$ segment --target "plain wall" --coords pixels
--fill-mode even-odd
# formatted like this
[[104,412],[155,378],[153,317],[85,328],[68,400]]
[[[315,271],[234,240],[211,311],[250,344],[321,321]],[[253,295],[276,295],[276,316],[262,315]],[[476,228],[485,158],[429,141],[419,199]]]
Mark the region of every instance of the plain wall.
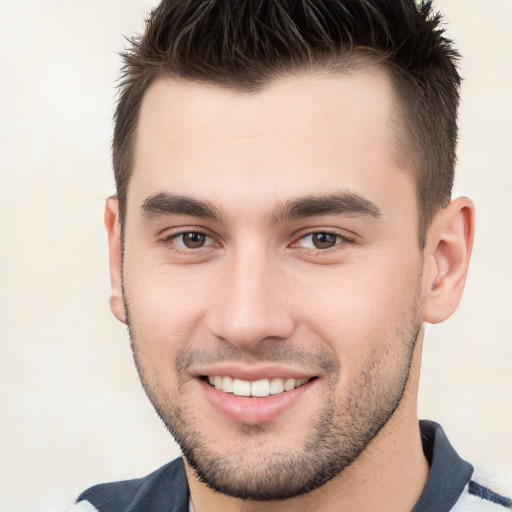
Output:
[[[11,512],[65,510],[82,490],[97,482],[142,476],[180,453],[153,411],[139,383],[131,357],[126,329],[110,315],[106,239],[102,222],[104,198],[114,191],[109,156],[119,50],[125,45],[122,35],[141,31],[144,14],[156,2],[139,0],[0,0],[0,250],[0,509]],[[437,0],[437,5],[445,12],[450,33],[465,57],[462,63],[463,87],[456,193],[473,197],[478,211],[476,244],[465,296],[457,313],[445,324],[428,328],[421,385],[419,415],[441,422],[459,453],[477,466],[489,466],[512,481],[512,397],[512,85],[512,1],[506,0],[475,1]]]

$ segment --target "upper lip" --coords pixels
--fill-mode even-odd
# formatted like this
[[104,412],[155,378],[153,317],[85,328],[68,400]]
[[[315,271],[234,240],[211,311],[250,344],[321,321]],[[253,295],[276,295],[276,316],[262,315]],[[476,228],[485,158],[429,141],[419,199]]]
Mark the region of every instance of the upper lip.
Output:
[[298,379],[303,378],[310,378],[318,376],[318,374],[310,371],[288,367],[281,365],[271,365],[254,367],[231,363],[219,363],[221,364],[205,365],[199,368],[194,369],[194,373],[197,377],[210,376],[229,376],[233,378],[250,381],[252,382],[264,379],[283,378],[283,379],[292,378]]

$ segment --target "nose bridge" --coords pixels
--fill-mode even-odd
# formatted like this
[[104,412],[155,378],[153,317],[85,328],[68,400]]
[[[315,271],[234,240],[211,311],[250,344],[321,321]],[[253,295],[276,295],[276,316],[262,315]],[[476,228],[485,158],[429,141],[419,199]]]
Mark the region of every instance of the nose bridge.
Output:
[[269,250],[260,244],[246,244],[233,251],[225,263],[220,279],[219,294],[210,317],[210,329],[215,336],[222,338],[234,345],[249,348],[264,339],[273,338],[287,338],[294,330],[294,322],[292,313],[286,300],[286,296],[280,288],[280,269],[275,257],[271,255]]

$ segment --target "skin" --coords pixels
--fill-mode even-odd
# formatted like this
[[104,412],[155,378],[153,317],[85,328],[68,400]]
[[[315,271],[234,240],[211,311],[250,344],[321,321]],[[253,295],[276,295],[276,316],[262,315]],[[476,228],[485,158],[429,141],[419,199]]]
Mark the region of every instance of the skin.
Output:
[[[395,108],[394,91],[385,72],[374,67],[334,76],[310,74],[280,78],[253,96],[211,86],[158,79],[146,92],[141,110],[133,173],[128,191],[123,264],[117,202],[113,197],[107,201],[105,220],[109,236],[113,313],[125,323],[128,312],[134,353],[144,387],[163,420],[196,449],[198,459],[221,459],[228,477],[263,485],[271,462],[285,466],[284,453],[297,455],[293,468],[306,467],[319,454],[304,448],[319,429],[319,421],[331,410],[333,452],[351,451],[343,436],[378,427],[355,453],[355,460],[328,482],[305,494],[275,502],[247,501],[210,490],[187,463],[187,474],[196,511],[237,510],[411,510],[422,492],[429,470],[422,452],[416,410],[424,322],[441,322],[456,309],[462,292],[473,239],[473,204],[461,197],[437,214],[429,231],[425,251],[418,249],[417,205],[411,173],[401,169],[391,126]],[[294,372],[315,377],[295,403],[267,422],[248,415],[243,423],[220,413],[204,395],[204,382],[197,377],[207,371],[233,371]],[[353,194],[376,210],[353,207],[321,214],[284,215],[286,204],[307,197],[330,197]],[[199,232],[206,235],[204,246],[185,247],[183,232]],[[194,202],[178,208],[169,196],[199,200],[211,210],[200,212]],[[312,233],[328,233],[333,247],[314,248]]]

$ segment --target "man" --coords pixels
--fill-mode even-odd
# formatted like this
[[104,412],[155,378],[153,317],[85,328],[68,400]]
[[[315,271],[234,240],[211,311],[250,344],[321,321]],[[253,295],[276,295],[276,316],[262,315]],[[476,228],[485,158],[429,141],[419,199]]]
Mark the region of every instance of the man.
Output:
[[438,424],[417,420],[416,403],[425,322],[440,323],[454,313],[462,294],[473,241],[474,207],[467,197],[450,200],[455,159],[459,78],[455,63],[458,56],[428,4],[418,7],[410,0],[239,0],[168,0],[153,12],[143,36],[126,55],[113,144],[117,197],[108,199],[104,216],[109,238],[113,312],[129,329],[135,361],[146,393],[184,453],[182,457],[142,479],[95,486],[79,496],[76,509],[101,511],[285,511],[378,510],[395,511],[502,510],[512,507],[511,501],[473,478],[473,467],[458,457]]

